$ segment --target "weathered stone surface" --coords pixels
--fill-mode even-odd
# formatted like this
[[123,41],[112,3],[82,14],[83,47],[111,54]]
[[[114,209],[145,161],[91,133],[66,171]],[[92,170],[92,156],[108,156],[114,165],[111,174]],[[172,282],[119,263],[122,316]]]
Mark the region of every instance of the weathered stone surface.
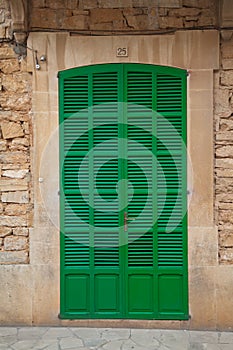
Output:
[[231,112],[231,109],[229,105],[229,90],[227,89],[215,89],[215,113],[222,113],[224,112],[229,114],[230,116]]
[[49,28],[54,29],[58,28],[57,21],[57,14],[55,9],[43,8],[32,8],[31,17],[31,24],[32,22],[34,28]]
[[5,139],[10,139],[12,138],[24,136],[24,132],[20,124],[19,123],[9,122],[2,122],[1,124],[1,128],[4,140]]
[[217,168],[216,173],[219,178],[223,178],[227,177],[232,178],[233,176],[233,169],[218,169]]
[[24,251],[0,251],[0,264],[24,264],[28,263],[28,253]]
[[168,28],[182,28],[183,26],[183,20],[182,18],[172,17],[159,17],[159,27],[163,29]]
[[26,174],[28,174],[29,170],[27,169],[22,169],[18,170],[6,170],[2,172],[2,176],[8,177],[11,178],[21,179],[25,178]]
[[216,135],[216,140],[219,141],[232,141],[233,143],[233,131],[230,131],[226,132],[218,132]]
[[216,156],[219,157],[231,158],[232,157],[233,159],[233,146],[223,146],[216,149]]
[[19,71],[20,69],[19,63],[18,59],[10,59],[6,60],[1,60],[0,63],[0,69],[3,73],[7,74]]
[[218,167],[224,168],[233,169],[233,159],[229,158],[226,158],[222,159],[216,159],[216,165],[215,163],[216,167],[220,168]]
[[220,245],[223,247],[233,247],[233,231],[226,230],[224,231],[220,231]]
[[86,16],[82,15],[78,15],[76,16],[68,17],[63,20],[62,24],[62,28],[65,29],[88,29],[88,24],[86,18]]
[[1,226],[0,227],[0,237],[4,237],[10,235],[12,232],[12,228]]
[[4,212],[3,211],[3,205],[0,201],[0,213]]
[[226,202],[228,203],[223,202],[219,202],[218,204],[218,208],[221,209],[233,209],[233,203]]
[[15,215],[20,216],[18,215],[26,214],[28,211],[28,206],[25,204],[16,204],[10,203],[12,204],[8,204],[5,209],[5,214],[8,215]]
[[178,16],[176,17],[183,16],[183,17],[190,16],[198,16],[201,12],[201,10],[196,8],[186,8],[182,7],[184,8],[170,10],[169,12],[169,16]]
[[0,140],[0,152],[5,151],[6,151],[7,147],[7,144],[5,140]]
[[191,7],[204,8],[208,8],[210,4],[210,1],[208,0],[183,0],[183,6]]
[[233,84],[233,70],[229,70],[227,71],[223,71],[221,74],[221,84],[225,86],[232,86]]
[[181,7],[182,6],[182,2],[179,0],[159,0],[158,3],[159,7],[177,8]]
[[0,101],[2,108],[7,109],[13,109],[16,111],[22,111],[29,112],[29,111],[31,107],[31,98],[28,94],[24,93],[17,93],[13,94],[10,90],[9,92],[5,92],[0,95]]
[[1,179],[0,182],[0,188],[2,192],[21,191],[27,190],[28,188],[28,184],[27,180],[21,179],[10,179],[12,180],[6,179]]
[[23,164],[28,162],[29,158],[28,154],[21,152],[6,152],[1,154],[0,155],[0,162],[3,164]]
[[225,249],[220,249],[219,254],[220,252],[220,260],[222,263],[233,264],[233,248],[229,248]]
[[[231,119],[222,119],[221,117],[220,122],[220,132],[233,130],[233,120]],[[217,138],[218,136],[218,132],[216,136]]]
[[87,10],[91,9],[98,8],[98,4],[97,0],[80,0],[79,3],[79,8],[82,9]]
[[29,236],[29,230],[27,228],[19,227],[17,228],[13,228],[13,235],[20,236],[25,236],[25,237]]
[[90,23],[100,23],[116,21],[123,20],[123,18],[122,11],[121,11],[118,9],[107,9],[100,8],[96,9],[92,9],[90,12]]
[[[76,9],[78,4],[77,1],[78,0],[66,0],[66,8],[69,9]],[[87,3],[90,1],[86,0],[83,2]],[[95,7],[97,7],[96,5]],[[80,1],[79,2],[80,4]]]
[[28,191],[16,191],[14,192],[9,192],[3,193],[1,197],[3,203],[4,202],[21,203],[28,203],[29,201],[29,195]]
[[1,47],[0,54],[0,60],[8,59],[12,58],[16,58],[17,56],[14,52],[12,48],[11,47],[7,47],[8,46],[4,47]]
[[210,17],[206,17],[202,16],[198,19],[198,25],[201,26],[212,26],[214,23],[214,19]]
[[219,210],[219,220],[220,224],[221,222],[225,222],[233,224],[233,210]]
[[107,8],[112,9],[117,8],[132,7],[132,0],[107,0],[109,1],[103,0],[98,0],[99,7],[102,8]]
[[221,48],[222,58],[229,59],[229,58],[233,58],[233,38],[232,36],[231,40],[226,41],[222,41]]
[[22,226],[27,226],[27,218],[23,216],[17,217],[19,216],[11,216],[1,215],[0,217],[0,221],[3,226],[13,227]]
[[4,240],[4,248],[6,251],[23,250],[27,249],[28,247],[28,245],[27,238],[22,236],[7,236]]

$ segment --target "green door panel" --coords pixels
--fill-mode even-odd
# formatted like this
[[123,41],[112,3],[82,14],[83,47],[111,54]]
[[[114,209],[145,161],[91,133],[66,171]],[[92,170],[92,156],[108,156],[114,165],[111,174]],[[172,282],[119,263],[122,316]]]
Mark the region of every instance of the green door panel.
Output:
[[69,319],[92,318],[171,319],[188,319],[187,243],[186,158],[186,71],[176,68],[139,64],[105,64],[76,68],[59,72],[60,130],[60,190],[61,308],[60,317]]

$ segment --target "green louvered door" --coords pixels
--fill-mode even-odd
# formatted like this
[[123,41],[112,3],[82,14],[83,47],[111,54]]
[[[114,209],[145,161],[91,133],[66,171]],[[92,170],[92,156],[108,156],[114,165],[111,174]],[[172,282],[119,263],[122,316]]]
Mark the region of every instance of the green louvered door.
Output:
[[59,73],[60,109],[60,157],[61,181],[60,185],[61,247],[61,318],[122,318],[145,319],[188,319],[187,264],[186,172],[186,72],[180,69],[140,64],[105,64],[72,69]]

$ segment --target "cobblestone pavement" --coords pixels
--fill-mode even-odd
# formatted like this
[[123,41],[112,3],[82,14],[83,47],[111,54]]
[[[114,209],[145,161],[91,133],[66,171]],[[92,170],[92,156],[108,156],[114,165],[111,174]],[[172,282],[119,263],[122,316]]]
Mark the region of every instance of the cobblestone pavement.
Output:
[[141,329],[95,328],[53,327],[0,327],[0,350],[59,350],[139,350],[217,350],[233,350],[233,332],[209,332],[177,330]]

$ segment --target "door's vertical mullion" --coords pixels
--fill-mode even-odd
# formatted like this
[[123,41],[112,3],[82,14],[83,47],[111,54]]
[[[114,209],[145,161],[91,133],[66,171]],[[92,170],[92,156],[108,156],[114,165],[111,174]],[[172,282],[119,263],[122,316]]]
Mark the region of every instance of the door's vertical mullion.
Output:
[[119,95],[118,124],[118,156],[119,162],[118,177],[120,185],[118,194],[119,208],[119,232],[120,270],[121,299],[121,307],[122,317],[125,317],[126,303],[126,294],[125,281],[126,277],[125,273],[125,269],[127,253],[127,245],[126,234],[124,224],[124,213],[127,208],[127,195],[126,197],[127,189],[125,179],[126,158],[125,149],[126,145],[126,141],[125,126],[126,128],[125,119],[125,87],[124,66],[122,63],[119,67],[119,91],[118,89]]
[[89,197],[88,195],[89,201],[89,243],[90,265],[90,302],[89,300],[90,306],[90,315],[93,316],[95,312],[94,308],[95,288],[94,284],[95,272],[95,262],[94,249],[95,241],[94,236],[95,234],[94,229],[95,225],[94,214],[94,152],[90,152],[93,150],[94,134],[93,129],[94,125],[93,106],[93,73],[89,73],[88,78],[89,76],[88,83],[88,99],[89,99],[88,103],[89,107],[88,114],[88,155],[89,177]]
[[[187,235],[188,220],[187,213],[187,115],[186,117],[187,109],[187,74],[185,71],[185,75],[182,78],[182,171],[181,178],[182,184],[181,188],[182,194],[182,230],[183,252],[183,265],[184,281],[188,281],[188,256],[187,252],[188,248]],[[184,294],[183,307],[188,318],[188,289],[185,285],[183,286]]]
[[152,117],[152,156],[153,154],[152,161],[152,188],[153,218],[153,265],[154,277],[153,281],[154,295],[154,317],[156,318],[158,311],[158,233],[158,205],[157,198],[158,194],[157,183],[157,165],[158,167],[157,152],[157,105],[156,93],[157,87],[157,74],[154,72],[152,76],[152,112],[153,110]]

